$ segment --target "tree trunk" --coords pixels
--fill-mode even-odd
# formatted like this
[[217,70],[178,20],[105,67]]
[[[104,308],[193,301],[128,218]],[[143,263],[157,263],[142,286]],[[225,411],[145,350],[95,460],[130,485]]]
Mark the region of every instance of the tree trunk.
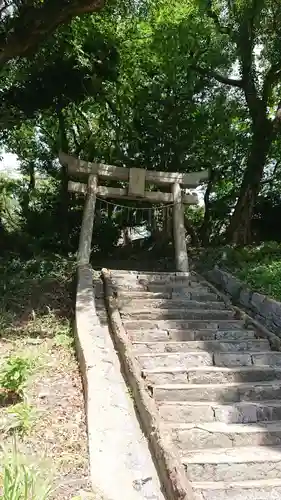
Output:
[[272,125],[270,121],[265,118],[262,123],[260,122],[253,130],[252,144],[243,178],[237,203],[227,231],[227,240],[238,245],[245,245],[251,243],[251,223],[254,209],[261,186],[261,182],[266,161],[272,140]]

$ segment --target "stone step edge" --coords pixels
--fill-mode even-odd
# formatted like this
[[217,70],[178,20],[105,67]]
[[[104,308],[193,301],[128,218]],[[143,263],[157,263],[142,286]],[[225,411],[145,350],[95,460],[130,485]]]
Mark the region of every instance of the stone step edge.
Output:
[[[211,352],[206,350],[196,351],[184,351],[186,352],[181,351],[169,352],[157,353],[153,353],[137,354],[136,358],[142,358],[147,357],[156,358],[162,356],[166,356],[166,357],[170,356],[179,355],[196,355],[209,354],[214,355],[214,354],[218,355],[222,354],[227,355],[242,354],[252,356],[271,355],[276,356],[276,354],[281,355],[281,351],[217,351]],[[261,366],[279,366],[281,365],[259,365]]]
[[262,463],[266,461],[275,462],[281,462],[281,446],[239,446],[241,447],[225,448],[211,448],[200,450],[194,450],[182,456],[182,460],[184,464],[208,464],[241,463]]
[[156,368],[146,369],[142,369],[142,375],[145,377],[150,374],[181,373],[198,372],[202,373],[207,372],[214,372],[227,373],[239,373],[256,372],[281,371],[281,366],[261,365],[262,366],[252,365],[247,366],[236,366],[232,367],[216,366],[200,366],[191,368],[173,367]]
[[153,454],[160,479],[167,498],[175,500],[194,500],[194,495],[191,484],[186,475],[185,470],[177,450],[172,441],[171,437],[163,435],[160,431],[160,418],[156,404],[146,389],[145,383],[141,375],[141,370],[132,352],[131,345],[121,319],[120,313],[116,306],[116,301],[112,293],[113,289],[111,275],[106,269],[102,269],[101,273],[104,285],[105,299],[108,315],[110,325],[115,344],[120,357],[126,379],[128,384],[131,389],[134,400],[142,425],[145,435],[149,442]]
[[[233,314],[233,319],[235,319],[235,312],[231,309],[204,309],[188,308],[183,310],[183,308],[177,308],[165,309],[157,308],[145,309],[147,308],[141,309],[135,309],[135,307],[131,313],[133,316],[137,314],[143,313],[147,314],[151,312],[155,313],[156,312],[167,312],[180,315],[184,312],[185,313],[196,313],[203,314],[201,313],[207,314],[211,313],[212,314],[216,314],[229,313]],[[121,313],[122,315],[126,315],[128,314],[127,310],[123,312],[121,308]],[[211,317],[209,321],[213,321]],[[181,319],[180,317],[179,320]]]
[[[130,323],[143,322],[145,321],[151,323],[151,321],[157,321],[160,327],[163,327],[158,330],[171,330],[178,329],[173,327],[165,328],[165,323],[170,322],[180,324],[187,323],[194,324],[198,323],[205,324],[211,324],[222,325],[230,323],[233,324],[240,325],[239,330],[245,328],[245,324],[243,320],[235,318],[231,319],[175,319],[153,320],[149,321],[148,319],[139,319],[141,320],[134,319],[130,319],[124,318],[125,324]],[[215,330],[213,329],[219,330],[226,329],[218,327],[216,328],[211,327],[209,328],[203,328],[203,330]],[[143,331],[136,328],[133,330],[139,331]],[[235,328],[227,328],[231,330],[235,330]],[[192,328],[187,328],[185,329],[189,330]],[[253,330],[252,328],[248,330]]]
[[271,400],[254,400],[248,401],[228,402],[218,401],[220,400],[214,401],[173,401],[165,400],[161,401],[157,401],[158,408],[169,407],[169,408],[173,407],[177,408],[178,407],[204,407],[219,408],[234,407],[238,406],[239,407],[248,405],[259,406],[271,406],[275,407],[280,406],[281,408],[281,399]]
[[160,384],[152,385],[152,389],[155,390],[159,389],[172,390],[176,389],[177,390],[184,389],[182,390],[189,389],[197,389],[198,391],[202,389],[216,389],[239,388],[245,389],[247,388],[252,389],[256,387],[261,387],[263,388],[268,386],[272,387],[275,385],[281,385],[281,379],[274,379],[270,381],[250,382],[234,382],[213,384],[191,384],[187,382],[186,383],[164,384]]
[[193,276],[194,278],[195,274],[191,271],[186,272],[180,271],[163,271],[159,272],[155,271],[147,271],[125,270],[121,269],[123,270],[108,269],[111,278],[119,274],[122,275],[136,276],[140,275],[160,275],[165,277],[168,276],[186,276],[188,277]]
[[[228,434],[234,433],[235,434],[267,433],[276,431],[281,432],[281,420],[269,421],[265,421],[261,421],[252,423],[226,423],[217,421],[215,422],[208,422],[204,423],[202,422],[197,424],[189,423],[174,423],[170,422],[161,424],[162,428],[167,431],[169,430],[188,431],[206,431],[211,433]],[[280,455],[280,461],[281,459],[281,453]]]
[[259,489],[273,487],[271,488],[281,487],[281,478],[279,479],[270,479],[243,481],[233,481],[225,482],[221,481],[215,482],[192,482],[192,487],[197,490],[227,490],[232,489],[230,490],[241,489]]
[[[155,345],[153,344],[162,345],[173,345],[188,344],[192,345],[193,343],[198,345],[203,344],[210,343],[214,343],[214,345],[225,344],[229,344],[231,345],[245,343],[255,343],[255,342],[269,345],[268,340],[261,338],[257,338],[246,340],[219,339],[195,340],[172,340],[168,338],[167,340],[158,340],[160,341],[154,340],[132,341],[132,346],[139,345]],[[238,350],[232,352],[244,352],[239,350]],[[272,352],[280,352],[278,351],[269,351]]]

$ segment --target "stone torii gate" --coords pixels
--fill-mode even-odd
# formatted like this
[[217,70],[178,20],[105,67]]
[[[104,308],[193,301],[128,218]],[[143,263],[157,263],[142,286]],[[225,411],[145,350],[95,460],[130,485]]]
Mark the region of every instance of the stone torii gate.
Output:
[[[76,193],[84,193],[86,197],[79,243],[78,258],[78,265],[84,265],[89,264],[94,220],[96,197],[109,198],[117,198],[148,201],[152,203],[173,204],[173,231],[175,254],[176,270],[182,272],[188,272],[188,259],[186,245],[184,218],[184,205],[197,204],[198,200],[197,194],[186,194],[182,192],[182,188],[196,188],[200,183],[208,178],[208,171],[204,171],[189,173],[174,173],[148,170],[140,168],[128,168],[84,161],[60,152],[59,159],[61,164],[67,167],[69,176],[78,180],[74,181],[70,180],[68,184],[68,191]],[[106,187],[99,184],[99,179],[123,181],[129,183],[127,188]],[[159,191],[146,191],[146,184],[170,187],[170,193]]]

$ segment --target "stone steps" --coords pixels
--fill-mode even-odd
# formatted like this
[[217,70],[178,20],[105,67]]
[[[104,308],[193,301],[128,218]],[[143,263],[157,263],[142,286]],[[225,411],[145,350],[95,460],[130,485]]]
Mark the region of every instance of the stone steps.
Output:
[[202,301],[187,299],[183,300],[180,296],[179,298],[169,299],[138,299],[134,300],[125,298],[119,299],[122,312],[130,312],[132,307],[132,300],[134,309],[141,310],[145,310],[149,309],[151,311],[160,309],[166,314],[166,310],[191,309],[195,310],[200,309],[204,309],[225,310],[225,305],[218,301]]
[[186,290],[175,292],[172,291],[168,292],[160,292],[138,291],[134,291],[133,296],[132,295],[132,291],[119,291],[117,296],[121,299],[128,299],[132,304],[132,301],[139,300],[148,301],[152,299],[156,300],[159,299],[182,299],[182,298],[200,301],[217,301],[217,295],[206,290],[202,292],[198,291],[191,290],[184,291]]
[[240,329],[244,327],[244,321],[239,319],[225,320],[202,319],[192,320],[194,319],[184,320],[181,319],[177,320],[164,320],[156,321],[151,319],[149,320],[138,320],[136,319],[132,320],[122,316],[123,323],[125,328],[128,332],[132,330],[149,330],[153,329],[166,330],[168,331],[173,330],[201,330],[205,329],[210,330],[216,330],[220,331]]
[[194,500],[281,500],[281,479],[264,479],[266,480],[245,481],[241,481],[232,482],[234,481],[219,482],[193,483],[194,493],[195,497]]
[[261,478],[265,477],[274,479],[277,478],[281,479],[281,446],[272,447],[262,446],[252,446],[233,448],[225,448],[205,450],[199,450],[185,454],[182,460],[188,471],[192,480],[201,482],[216,481],[223,481],[232,480],[234,473],[237,480],[242,481],[254,480],[257,479],[257,471]]
[[143,354],[138,355],[137,357],[142,369],[159,368],[167,368],[171,366],[176,366],[184,368],[188,367],[207,366],[235,367],[240,366],[249,366],[253,365],[258,366],[265,366],[269,365],[276,366],[281,366],[281,352],[273,352],[269,351],[252,353],[253,352],[219,352],[197,351],[190,351],[188,352],[183,352]]
[[246,351],[259,352],[263,352],[270,349],[269,341],[265,339],[256,339],[252,340],[247,340],[237,341],[231,340],[227,341],[217,340],[193,341],[175,341],[171,340],[155,342],[133,342],[133,348],[135,355],[150,353],[181,352],[179,353],[186,352],[205,351],[214,353],[217,352],[241,352]]
[[251,401],[243,401],[235,403],[226,403],[215,401],[166,401],[159,404],[159,412],[161,417],[165,422],[176,423],[176,422],[183,423],[203,423],[217,421],[227,423],[252,423],[266,421],[277,420],[281,420],[281,399],[277,400]]
[[129,273],[120,271],[114,274],[119,302],[119,308],[124,327],[132,343],[132,350],[141,367],[146,387],[158,407],[162,434],[169,434],[180,456],[194,491],[194,500],[281,500],[281,352],[271,351],[268,340],[260,338],[256,329],[247,329],[235,310],[228,307],[205,281],[200,282],[197,276],[169,273]]
[[176,341],[210,341],[214,340],[231,341],[236,339],[240,341],[255,339],[255,331],[253,330],[240,329],[232,330],[226,330],[208,329],[207,328],[200,330],[188,330],[180,329],[158,330],[139,330],[129,331],[128,334],[132,342],[140,342],[169,341],[167,340]]
[[152,390],[154,398],[158,401],[218,401],[227,403],[232,402],[249,401],[253,400],[258,401],[265,399],[281,399],[281,380],[276,380],[269,381],[249,382],[218,384],[191,384],[187,383],[177,384],[171,384],[153,385]]
[[209,309],[199,310],[201,309],[178,308],[163,310],[156,309],[136,308],[135,307],[131,310],[126,312],[126,310],[122,311],[122,317],[127,319],[136,317],[141,320],[160,320],[167,319],[165,320],[174,319],[201,319],[208,318],[216,320],[220,320],[231,319],[235,317],[235,313],[231,310],[221,309]]
[[265,422],[241,424],[227,424],[220,422],[214,422],[194,424],[195,423],[169,424],[165,424],[165,431],[171,436],[175,446],[181,454],[187,450],[195,450],[202,449],[206,450],[210,448],[225,448],[247,446],[272,446],[281,445],[281,421],[274,422]]
[[217,366],[208,367],[187,368],[185,369],[176,367],[172,367],[164,369],[158,369],[144,370],[143,373],[144,378],[151,384],[155,385],[187,382],[191,384],[222,384],[246,382],[251,383],[253,382],[279,380],[281,379],[281,367],[272,367],[266,366],[262,367],[256,366],[234,367],[215,367]]
[[206,283],[205,284],[199,283],[197,281],[173,282],[172,281],[166,282],[153,282],[133,280],[117,280],[113,279],[113,285],[117,286],[119,293],[126,292],[129,290],[139,292],[144,292],[146,291],[156,293],[201,293],[199,292],[206,293],[210,291]]

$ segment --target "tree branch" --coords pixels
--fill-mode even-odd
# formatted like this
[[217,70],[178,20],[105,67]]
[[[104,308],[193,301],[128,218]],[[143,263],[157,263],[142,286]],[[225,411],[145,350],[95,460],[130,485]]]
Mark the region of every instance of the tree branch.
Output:
[[241,88],[243,89],[244,85],[244,83],[242,79],[233,79],[228,77],[209,69],[205,69],[199,66],[192,66],[192,70],[193,69],[200,74],[204,76],[209,76],[207,77],[213,78],[219,82],[224,84],[236,87]]
[[274,85],[276,85],[281,78],[281,62],[280,64],[276,64],[271,66],[266,75],[264,81],[262,95],[262,100],[265,105],[267,104],[272,90]]
[[98,11],[104,6],[104,0],[45,0],[36,6],[31,7],[26,5],[21,8],[15,18],[10,18],[6,25],[6,34],[0,38],[0,67],[10,60],[17,57],[29,56],[41,42],[56,30],[58,26],[70,22],[73,17]]

